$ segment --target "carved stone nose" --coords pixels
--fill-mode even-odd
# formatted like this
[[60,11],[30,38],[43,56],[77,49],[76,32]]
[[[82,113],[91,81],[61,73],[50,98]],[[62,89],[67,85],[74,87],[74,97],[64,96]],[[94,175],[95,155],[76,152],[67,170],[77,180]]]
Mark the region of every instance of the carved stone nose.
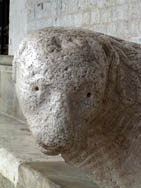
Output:
[[48,154],[55,155],[59,153],[56,153],[56,149],[54,147],[50,147],[42,142],[39,142],[38,144],[41,152],[48,155]]
[[51,100],[49,106],[50,104],[51,116],[49,118],[53,115],[55,119],[56,116],[56,118],[60,118],[60,119],[68,115],[69,109],[69,105],[67,97],[67,95],[63,93],[59,92],[56,92],[52,94]]

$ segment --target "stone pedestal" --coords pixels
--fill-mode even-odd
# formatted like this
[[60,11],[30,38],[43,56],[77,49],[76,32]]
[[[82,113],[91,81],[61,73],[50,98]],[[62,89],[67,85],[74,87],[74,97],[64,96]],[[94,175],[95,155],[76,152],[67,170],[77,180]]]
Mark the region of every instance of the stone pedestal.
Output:
[[41,153],[34,140],[26,124],[20,122],[6,116],[0,114],[0,188],[99,188],[95,184],[88,179],[88,177],[79,170],[70,166],[66,164],[60,156],[52,157],[47,156]]

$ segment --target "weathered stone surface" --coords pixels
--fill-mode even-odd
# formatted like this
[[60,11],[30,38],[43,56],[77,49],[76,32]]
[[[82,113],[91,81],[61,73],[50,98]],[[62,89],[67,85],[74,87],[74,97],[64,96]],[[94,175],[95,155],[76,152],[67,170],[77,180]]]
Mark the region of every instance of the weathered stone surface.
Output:
[[4,177],[0,174],[0,187],[3,188],[15,188],[13,183],[11,181]]
[[16,83],[17,94],[24,114],[30,126],[31,131],[38,141],[44,153],[54,155],[61,153],[66,161],[84,170],[103,188],[139,188],[141,184],[141,128],[141,68],[141,46],[133,43],[127,42],[98,33],[87,31],[74,29],[54,28],[49,28],[35,32],[28,36],[21,44],[14,60],[14,75]]
[[86,175],[79,170],[70,166],[66,164],[60,156],[55,156],[53,157],[47,156],[40,152],[39,148],[36,146],[35,141],[28,129],[27,125],[26,125],[4,115],[0,115],[0,188],[59,188],[98,188]]
[[98,188],[98,186],[88,179],[88,177],[79,170],[68,165],[63,162],[33,162],[35,163],[30,163],[22,165],[20,168],[19,172],[20,176],[18,186],[22,186],[17,188],[27,187],[25,188],[36,188],[34,187],[41,188]]

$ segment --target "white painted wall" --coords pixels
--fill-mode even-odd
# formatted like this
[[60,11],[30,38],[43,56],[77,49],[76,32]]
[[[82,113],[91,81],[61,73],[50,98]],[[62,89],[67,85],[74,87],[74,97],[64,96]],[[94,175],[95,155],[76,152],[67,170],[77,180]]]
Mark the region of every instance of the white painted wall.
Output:
[[27,9],[25,5],[25,0],[10,0],[10,17],[9,34],[9,55],[13,55],[17,48],[20,42],[27,33],[27,26],[28,28],[27,21]]
[[10,23],[10,37],[9,54],[14,54],[21,39],[28,33],[35,30],[49,26],[71,26],[78,27],[87,28],[91,30],[100,32],[119,37],[128,40],[139,42],[141,42],[141,0],[11,0]]

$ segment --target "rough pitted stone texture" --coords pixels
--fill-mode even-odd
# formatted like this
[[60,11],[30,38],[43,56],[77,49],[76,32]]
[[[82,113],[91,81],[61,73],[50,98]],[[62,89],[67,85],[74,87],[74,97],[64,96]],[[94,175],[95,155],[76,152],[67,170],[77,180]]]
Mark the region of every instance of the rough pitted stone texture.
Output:
[[32,133],[36,137],[43,152],[54,156],[60,152],[66,161],[84,170],[99,184],[101,188],[139,188],[141,184],[141,110],[141,46],[134,43],[127,42],[111,37],[102,34],[84,30],[57,28],[47,28],[31,34],[22,42],[15,57],[14,64],[14,75],[16,83],[17,94],[24,114],[30,126]]

